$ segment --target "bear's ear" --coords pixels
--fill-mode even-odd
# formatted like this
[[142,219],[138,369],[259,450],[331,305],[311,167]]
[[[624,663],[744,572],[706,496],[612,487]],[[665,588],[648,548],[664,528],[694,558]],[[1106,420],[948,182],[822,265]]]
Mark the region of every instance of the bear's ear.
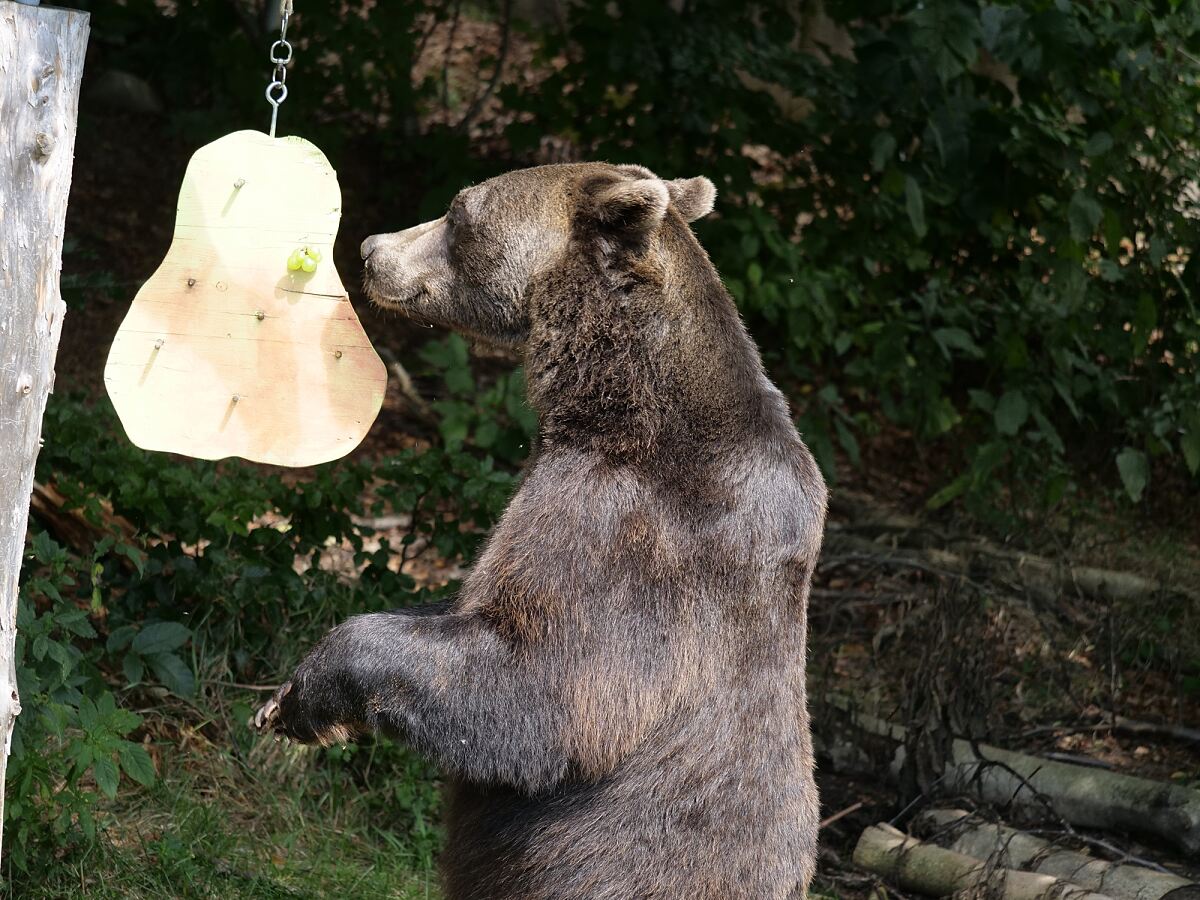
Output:
[[645,235],[662,223],[670,200],[667,186],[658,178],[644,178],[636,180],[621,181],[604,186],[597,191],[594,198],[596,218],[602,226],[632,235]]
[[690,178],[676,179],[666,182],[671,202],[686,222],[692,222],[708,214],[714,208],[716,189],[712,181],[704,176]]

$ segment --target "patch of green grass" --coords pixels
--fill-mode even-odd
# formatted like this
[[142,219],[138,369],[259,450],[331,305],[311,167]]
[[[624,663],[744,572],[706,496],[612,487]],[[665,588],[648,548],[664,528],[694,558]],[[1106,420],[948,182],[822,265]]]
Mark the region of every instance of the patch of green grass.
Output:
[[[356,804],[354,797],[315,796],[302,779],[291,778],[284,764],[269,778],[210,746],[173,757],[173,767],[152,789],[122,792],[115,804],[105,804],[96,811],[103,828],[95,843],[72,850],[61,849],[39,862],[33,872],[18,872],[6,865],[2,890],[6,896],[26,898],[163,898],[260,900],[331,897],[400,900],[437,900],[436,874],[419,861],[401,834],[388,830],[387,823],[372,823],[365,804]],[[294,761],[293,774],[303,775],[312,754],[295,747],[276,750],[272,745],[260,761]]]

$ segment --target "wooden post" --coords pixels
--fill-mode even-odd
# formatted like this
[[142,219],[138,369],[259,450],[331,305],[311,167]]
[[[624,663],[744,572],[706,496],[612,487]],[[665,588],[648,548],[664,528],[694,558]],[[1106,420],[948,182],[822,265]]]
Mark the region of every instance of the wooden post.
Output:
[[80,83],[89,29],[87,13],[0,0],[0,739],[0,830],[3,822],[3,783],[15,720],[20,711],[14,654],[18,584],[43,413],[54,378],[54,364],[65,307],[59,289],[64,224],[71,176]]

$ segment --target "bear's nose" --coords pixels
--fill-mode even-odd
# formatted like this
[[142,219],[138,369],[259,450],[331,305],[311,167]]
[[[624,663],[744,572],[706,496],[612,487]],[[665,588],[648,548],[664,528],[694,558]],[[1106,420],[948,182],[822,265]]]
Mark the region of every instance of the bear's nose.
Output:
[[365,261],[370,257],[378,245],[379,239],[379,235],[375,235],[369,237],[363,241],[360,247],[360,252],[361,258]]

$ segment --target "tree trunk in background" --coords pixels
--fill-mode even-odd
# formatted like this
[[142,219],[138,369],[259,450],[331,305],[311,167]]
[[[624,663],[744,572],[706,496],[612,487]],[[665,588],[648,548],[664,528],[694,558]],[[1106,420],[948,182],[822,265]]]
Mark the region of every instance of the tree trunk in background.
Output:
[[18,585],[43,414],[53,383],[54,362],[65,308],[59,289],[64,224],[71,176],[80,83],[88,35],[88,14],[76,11],[32,6],[0,0],[0,740],[0,829],[3,822],[3,782],[15,719],[20,710],[14,653]]

